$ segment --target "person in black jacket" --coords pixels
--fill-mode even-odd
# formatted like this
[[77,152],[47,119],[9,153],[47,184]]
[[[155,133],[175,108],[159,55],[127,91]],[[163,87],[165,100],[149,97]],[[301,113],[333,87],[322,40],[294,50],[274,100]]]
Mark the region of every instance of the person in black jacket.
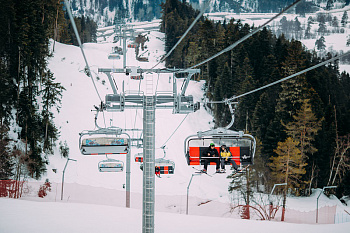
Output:
[[216,164],[216,172],[220,172],[220,160],[218,151],[215,148],[215,144],[213,143],[211,143],[209,147],[202,153],[202,157],[204,162],[204,168],[202,171],[206,173],[207,171],[207,167],[210,162],[215,162]]

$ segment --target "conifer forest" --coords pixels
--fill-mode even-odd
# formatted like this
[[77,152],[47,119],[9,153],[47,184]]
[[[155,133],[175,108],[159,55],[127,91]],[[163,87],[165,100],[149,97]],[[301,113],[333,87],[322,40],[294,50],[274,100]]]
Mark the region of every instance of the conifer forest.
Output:
[[[39,179],[45,171],[48,163],[48,155],[53,154],[53,148],[59,136],[59,130],[53,121],[54,117],[53,110],[59,112],[61,99],[65,89],[61,84],[56,82],[54,75],[47,67],[47,58],[51,56],[49,48],[49,39],[68,44],[77,44],[72,27],[64,10],[62,2],[57,0],[41,1],[26,0],[22,1],[14,0],[0,0],[0,19],[0,119],[0,179],[22,180],[28,177]],[[81,17],[75,20],[83,42],[92,42],[96,40],[96,24],[87,18]],[[18,134],[19,141],[14,142],[9,139],[9,134]]]

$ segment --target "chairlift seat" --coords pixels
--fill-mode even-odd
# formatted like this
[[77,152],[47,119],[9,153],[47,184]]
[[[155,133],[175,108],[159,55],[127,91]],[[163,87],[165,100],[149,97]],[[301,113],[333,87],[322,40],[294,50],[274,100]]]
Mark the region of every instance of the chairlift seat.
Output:
[[[249,147],[227,147],[231,153],[232,154],[232,158],[236,163],[238,166],[242,164],[243,165],[251,164],[251,160],[250,149]],[[188,165],[203,165],[204,163],[204,159],[209,157],[204,157],[202,154],[209,147],[189,147],[189,151],[186,155]],[[215,147],[219,154],[220,148],[221,147]],[[214,162],[210,162],[209,165],[216,165],[216,163]],[[211,158],[216,158],[214,157],[210,157]]]
[[98,138],[89,138],[83,139],[81,146],[81,153],[85,155],[89,155],[108,154],[127,154],[129,145],[128,144],[128,139],[119,137],[118,138],[114,137],[100,137]]

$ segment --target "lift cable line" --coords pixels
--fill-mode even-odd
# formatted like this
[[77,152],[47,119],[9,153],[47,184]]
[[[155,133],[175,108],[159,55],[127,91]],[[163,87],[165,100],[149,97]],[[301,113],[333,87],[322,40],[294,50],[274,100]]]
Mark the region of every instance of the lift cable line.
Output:
[[178,41],[168,53],[157,63],[150,69],[152,69],[154,68],[165,60],[175,49],[178,46],[188,33],[193,27],[203,14],[210,4],[211,0],[207,0],[206,4],[205,2],[204,4],[201,11],[197,16],[195,20],[194,20],[190,26]]
[[231,50],[244,41],[255,34],[268,24],[290,9],[295,6],[299,3],[301,2],[301,0],[297,0],[292,4],[273,17],[269,20],[254,30],[237,41],[231,45],[226,48],[222,50],[218,53],[207,59],[189,68],[190,69],[192,69],[199,66],[204,64],[217,57]]
[[350,51],[347,52],[343,54],[332,58],[313,66],[298,72],[294,74],[284,78],[271,83],[261,87],[245,93],[240,95],[231,97],[231,98],[220,101],[210,101],[204,103],[211,103],[215,104],[228,103],[232,102],[232,101],[245,96],[264,89],[269,87],[287,80],[295,77],[302,74],[322,66],[339,59],[348,55],[350,55]]
[[98,91],[95,83],[93,79],[91,70],[84,52],[77,28],[71,11],[70,5],[68,1],[69,0],[64,0],[67,10],[71,23],[73,27],[74,31],[75,34],[80,48],[86,64],[86,68],[88,71],[87,77],[88,75],[91,79],[98,96],[101,102],[102,102],[102,99]]
[[170,136],[163,144],[160,148],[165,148],[166,143],[168,142],[179,128],[185,120],[189,114],[186,114],[186,115],[179,125],[178,126],[173,132]]

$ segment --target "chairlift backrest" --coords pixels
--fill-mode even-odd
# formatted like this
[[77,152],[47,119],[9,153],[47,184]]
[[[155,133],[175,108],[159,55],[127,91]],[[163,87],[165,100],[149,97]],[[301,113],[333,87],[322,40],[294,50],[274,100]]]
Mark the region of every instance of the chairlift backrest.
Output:
[[112,154],[127,154],[129,148],[128,139],[129,138],[117,137],[89,137],[81,140],[81,147],[80,149],[82,154],[85,155]]

